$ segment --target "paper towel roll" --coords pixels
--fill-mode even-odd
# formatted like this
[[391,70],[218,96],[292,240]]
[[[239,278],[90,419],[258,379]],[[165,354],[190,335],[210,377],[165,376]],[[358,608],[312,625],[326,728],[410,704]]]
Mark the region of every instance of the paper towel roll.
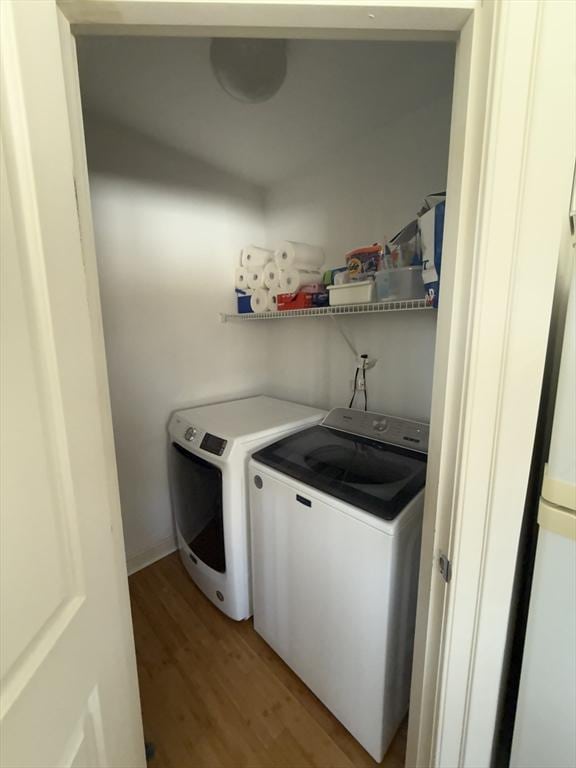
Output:
[[279,290],[269,290],[267,298],[267,309],[270,311],[277,311],[278,307],[277,306],[277,297],[280,292]]
[[280,289],[284,292],[289,293],[293,293],[297,291],[303,286],[315,283],[322,283],[322,276],[320,272],[308,272],[296,269],[288,269],[280,271]]
[[308,269],[317,269],[324,263],[324,252],[320,247],[291,241],[285,241],[279,245],[275,252],[274,257],[277,264],[283,269],[293,268]]
[[254,292],[251,298],[251,308],[253,312],[263,312],[267,310],[268,306],[268,297],[269,293],[268,289],[264,288],[257,288]]
[[242,250],[241,261],[241,265],[245,267],[263,267],[266,263],[274,258],[274,254],[271,250],[252,245],[248,245]]
[[264,268],[264,284],[269,290],[273,290],[279,287],[279,283],[280,269],[274,261],[269,261]]
[[235,288],[242,290],[246,290],[248,287],[248,270],[244,267],[237,267],[235,270]]
[[249,288],[255,289],[265,287],[264,278],[264,267],[251,267],[247,269],[247,283]]

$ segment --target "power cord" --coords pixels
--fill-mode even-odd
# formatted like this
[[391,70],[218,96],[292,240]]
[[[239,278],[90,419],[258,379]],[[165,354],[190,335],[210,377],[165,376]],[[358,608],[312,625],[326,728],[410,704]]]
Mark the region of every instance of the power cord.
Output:
[[353,407],[353,403],[357,393],[357,387],[358,377],[360,369],[358,366],[356,369],[354,381],[353,392],[348,408],[352,408]]
[[[364,395],[364,411],[367,411],[368,407],[366,372],[368,361],[368,355],[363,353],[360,357],[360,365],[357,366],[354,379],[353,393],[348,407],[352,409],[356,395],[359,391],[363,391]],[[358,388],[358,380],[360,374],[361,376],[362,386]]]

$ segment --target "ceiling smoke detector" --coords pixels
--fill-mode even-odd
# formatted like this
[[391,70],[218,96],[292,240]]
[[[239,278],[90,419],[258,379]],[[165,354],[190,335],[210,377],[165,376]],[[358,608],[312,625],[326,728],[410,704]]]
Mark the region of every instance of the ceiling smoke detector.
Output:
[[285,40],[267,39],[216,38],[211,41],[210,58],[213,71],[222,88],[233,98],[246,103],[259,103],[269,100],[279,91],[286,77],[287,63],[287,44]]

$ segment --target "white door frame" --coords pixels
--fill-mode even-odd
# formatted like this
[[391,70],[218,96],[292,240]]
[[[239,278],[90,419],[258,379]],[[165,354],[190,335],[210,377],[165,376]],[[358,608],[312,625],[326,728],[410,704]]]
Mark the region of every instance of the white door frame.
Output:
[[[60,60],[48,62],[63,69],[67,83],[71,146],[95,347],[111,496],[117,501],[115,466],[96,269],[74,47],[69,31],[87,33],[225,35],[438,39],[458,39],[449,175],[442,301],[439,312],[424,539],[408,751],[409,766],[466,765],[475,768],[489,764],[497,710],[515,558],[542,377],[560,231],[560,214],[569,197],[573,118],[569,113],[571,77],[569,36],[571,4],[558,0],[381,0],[337,0],[314,3],[307,0],[202,2],[191,0],[60,0]],[[449,553],[453,562],[453,582],[446,589],[435,569],[438,550]]]
[[[167,14],[165,3],[149,2],[123,5],[122,24],[113,21],[108,12],[111,1],[103,8],[90,2],[67,2],[58,5],[68,15],[68,20],[61,17],[64,68],[66,75],[75,158],[76,183],[88,281],[97,347],[104,347],[84,145],[75,47],[69,26],[84,34],[152,34],[183,34],[203,36],[215,33],[257,35],[291,34],[296,37],[347,37],[381,39],[403,37],[413,39],[457,40],[456,84],[452,121],[458,138],[451,147],[448,191],[452,200],[459,200],[466,185],[473,196],[477,187],[475,172],[479,165],[482,130],[467,145],[464,139],[465,127],[471,123],[471,116],[483,123],[485,79],[480,67],[478,74],[471,73],[472,57],[489,48],[490,24],[476,24],[472,12],[475,2],[427,3],[427,13],[423,19],[422,3],[396,5],[388,3],[372,4],[358,11],[358,3],[352,2],[322,6],[300,3],[289,9],[269,3],[237,3],[223,11],[220,3],[181,2]],[[419,663],[415,666],[408,740],[407,765],[431,766],[438,666],[445,587],[433,574],[434,554],[438,549],[447,549],[451,509],[445,505],[441,542],[436,533],[437,494],[430,493],[427,498],[426,527],[422,552],[422,572],[416,646]],[[467,237],[472,238],[475,218],[469,214],[472,206],[452,206],[447,215],[444,261],[446,274],[452,274],[464,219],[467,223]],[[461,329],[465,333],[471,264],[460,265],[460,288],[462,293],[459,312]],[[437,349],[436,376],[447,376],[448,360],[456,337],[445,333]],[[451,296],[454,289],[446,279],[443,284],[443,301],[438,320],[439,327],[449,328],[454,323]],[[442,424],[443,418],[433,416],[431,435],[433,451],[438,450],[445,427],[434,429],[434,423]],[[444,387],[438,387],[432,413],[443,414],[446,409]],[[439,487],[440,464],[431,462],[428,479],[431,487]],[[479,80],[476,101],[471,110],[469,85],[472,76]],[[455,360],[453,378],[459,379],[463,361]],[[468,151],[468,174],[463,173],[466,147]],[[103,357],[102,376],[105,387],[105,362]]]
[[497,3],[490,61],[485,130],[475,240],[475,253],[462,406],[462,420],[457,453],[450,551],[453,561],[453,587],[448,592],[436,729],[436,758],[439,765],[476,767],[490,764],[499,704],[517,552],[537,420],[561,236],[569,208],[572,170],[576,153],[576,6],[563,0],[513,1]]

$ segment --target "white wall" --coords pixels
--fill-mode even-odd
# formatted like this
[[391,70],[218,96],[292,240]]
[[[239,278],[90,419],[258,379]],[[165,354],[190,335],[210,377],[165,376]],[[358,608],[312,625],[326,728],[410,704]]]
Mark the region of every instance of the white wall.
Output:
[[210,64],[210,40],[189,38],[89,37],[77,38],[84,105],[87,110],[133,128],[167,146],[171,146],[266,187],[291,176],[299,176],[319,158],[343,149],[362,139],[368,126],[381,126],[415,110],[415,105],[429,104],[451,89],[455,44],[432,42],[289,40],[286,80],[276,95],[267,101],[251,105],[232,98],[218,84]]
[[[268,244],[272,246],[277,240],[290,239],[324,245],[330,266],[342,265],[346,251],[390,237],[415,217],[425,195],[445,189],[448,158],[451,99],[447,96],[357,138],[354,143],[318,160],[305,175],[274,186],[269,191],[266,202]],[[400,416],[428,419],[430,411],[435,335],[435,313],[422,312],[342,318],[338,321],[358,350],[378,359],[377,367],[367,374],[370,408]],[[268,324],[271,373],[270,389],[275,395],[325,407],[348,405],[355,365],[353,355],[329,318],[311,320],[290,320]]]
[[263,241],[262,192],[256,187],[124,129],[90,118],[86,119],[88,157],[106,347],[126,548],[129,566],[170,550],[173,535],[166,467],[166,425],[170,410],[196,403],[228,399],[234,396],[261,392],[266,356],[264,327],[220,323],[218,312],[233,309],[233,260],[243,242]]
[[[397,96],[407,90],[421,106],[407,114],[407,97],[377,107],[378,116],[345,98],[359,119],[347,122],[341,145],[317,143],[311,160],[302,133],[300,153],[307,163],[293,163],[290,174],[263,189],[231,172],[147,138],[131,129],[86,115],[88,153],[108,364],[127,557],[132,568],[166,552],[173,543],[166,465],[166,423],[171,409],[260,392],[327,408],[349,403],[355,360],[330,318],[252,323],[219,323],[219,312],[233,310],[233,263],[243,244],[252,241],[273,245],[278,239],[304,240],[325,246],[331,266],[342,263],[348,249],[391,236],[414,217],[425,195],[445,187],[449,138],[450,102],[449,51],[430,48],[419,51],[396,49],[398,67],[391,70],[391,62],[378,59],[380,70],[393,77]],[[357,317],[338,320],[359,350],[379,359],[376,368],[367,374],[370,408],[413,418],[429,418],[435,327],[434,312]],[[293,68],[306,64],[304,71],[315,72],[315,56],[326,74],[332,47],[304,45],[294,49]],[[315,132],[314,113],[322,114],[324,82],[320,77],[314,111],[309,109],[310,89],[303,94],[309,105],[298,109],[298,83],[292,83],[285,95],[296,115],[309,115],[309,132]],[[368,78],[355,49],[349,50],[349,67],[331,82],[331,89],[350,88],[350,80]],[[412,91],[426,56],[444,77],[432,78],[434,86],[418,99]],[[259,142],[271,137],[266,124],[252,126]],[[236,120],[226,120],[228,142],[237,142]],[[274,134],[279,153],[290,136]],[[366,100],[374,97],[365,83]]]

